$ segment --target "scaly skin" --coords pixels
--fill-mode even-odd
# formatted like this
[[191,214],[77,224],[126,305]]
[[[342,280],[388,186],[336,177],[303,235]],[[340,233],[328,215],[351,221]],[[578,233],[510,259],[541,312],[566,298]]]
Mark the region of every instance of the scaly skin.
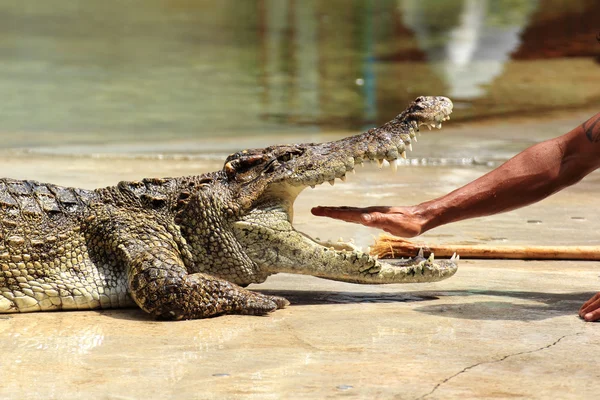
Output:
[[345,243],[318,243],[292,227],[293,201],[304,188],[341,178],[363,160],[392,161],[403,155],[421,124],[440,126],[452,110],[452,103],[444,97],[420,97],[391,122],[363,134],[328,143],[284,145],[239,152],[228,157],[222,170],[198,176],[158,179],[145,179],[140,182],[121,182],[117,186],[89,191],[27,181],[0,179],[0,313],[79,309],[117,308],[136,304],[145,311],[157,317],[172,319],[202,318],[231,313],[261,315],[290,304],[285,299],[248,291],[240,286],[262,282],[270,275],[279,272],[291,272],[356,283],[383,283],[428,282],[447,278],[456,272],[456,260],[425,259],[421,256],[391,264],[381,262]]

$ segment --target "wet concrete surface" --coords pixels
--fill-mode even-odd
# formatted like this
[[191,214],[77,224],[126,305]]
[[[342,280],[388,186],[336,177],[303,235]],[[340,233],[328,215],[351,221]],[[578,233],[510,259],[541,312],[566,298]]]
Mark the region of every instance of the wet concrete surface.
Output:
[[167,398],[222,399],[245,398],[266,399],[351,397],[356,398],[438,399],[459,398],[595,398],[600,387],[595,356],[600,350],[600,324],[582,322],[575,314],[578,307],[598,289],[599,263],[492,261],[464,261],[455,277],[445,282],[421,285],[360,286],[291,275],[274,276],[255,290],[287,296],[293,304],[266,317],[228,316],[205,320],[157,323],[138,310],[25,314],[0,317],[2,364],[1,397],[5,399],[38,398],[61,399],[94,398],[120,399]]
[[[456,276],[439,283],[379,286],[346,284],[306,276],[276,275],[250,289],[287,297],[293,304],[266,317],[228,316],[205,320],[174,322],[155,322],[138,309],[85,312],[68,312],[0,315],[0,398],[97,399],[183,398],[200,399],[388,398],[411,399],[492,398],[550,398],[573,399],[596,398],[600,388],[600,373],[595,359],[600,350],[600,323],[586,323],[577,317],[578,307],[600,289],[600,262],[476,260],[462,260]],[[379,231],[310,216],[309,209],[316,204],[383,205],[413,204],[443,194],[487,172],[492,164],[414,164],[393,173],[370,165],[359,171],[345,184],[306,190],[296,202],[295,227],[322,239],[354,236],[360,246],[370,245]],[[599,244],[597,196],[600,191],[600,174],[594,173],[579,184],[531,207],[502,215],[443,226],[418,238],[424,242],[523,244]],[[214,170],[223,164],[219,157],[188,158],[49,155],[43,152],[7,153],[0,158],[0,168],[6,176],[91,188],[142,177],[183,175]],[[416,145],[413,160],[438,152],[442,156],[445,143],[464,139],[466,148],[447,146],[455,161],[467,153],[480,154],[499,145],[509,155],[517,150],[507,146],[512,137],[524,137],[521,124],[477,128],[494,130],[500,139],[475,139],[475,128],[435,131]],[[561,133],[545,130],[543,123],[527,130],[527,138],[520,145]],[[577,124],[573,121],[555,122],[554,129]]]

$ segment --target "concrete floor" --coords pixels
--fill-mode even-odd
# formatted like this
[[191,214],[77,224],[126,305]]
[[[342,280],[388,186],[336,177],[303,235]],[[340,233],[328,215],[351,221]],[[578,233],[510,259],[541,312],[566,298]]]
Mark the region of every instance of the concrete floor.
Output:
[[[600,289],[600,262],[464,260],[453,278],[437,283],[414,285],[364,286],[328,281],[306,276],[276,275],[252,289],[287,297],[293,304],[266,317],[228,316],[205,320],[174,322],[155,322],[138,310],[42,313],[0,316],[0,399],[162,399],[169,398],[218,399],[251,398],[258,399],[333,398],[462,399],[466,398],[593,399],[600,393],[600,372],[596,359],[600,351],[600,323],[584,323],[576,314],[580,305]],[[594,173],[576,186],[528,208],[493,217],[462,222],[431,231],[419,239],[426,242],[520,244],[596,244],[600,242],[598,195],[600,188],[600,174]],[[378,231],[310,216],[309,208],[317,204],[413,204],[445,193],[485,173],[490,166],[408,166],[396,175],[367,166],[344,185],[309,190],[296,201],[296,228],[324,239],[353,235],[361,246],[369,245]],[[0,159],[0,169],[8,176],[89,188],[147,176],[174,176],[219,169],[222,161],[199,158],[72,157],[32,152],[4,154]],[[511,137],[520,137],[521,126],[505,125],[471,130],[459,129],[428,133],[433,137],[419,141],[414,157],[437,152],[452,141],[459,144],[449,148],[457,158],[468,152],[511,153]],[[528,138],[558,134],[544,129],[545,122],[528,131]],[[473,138],[487,129],[489,140]],[[564,126],[575,126],[579,119],[564,122]]]
[[600,353],[600,324],[583,322],[576,315],[576,309],[598,289],[599,262],[464,261],[455,277],[444,282],[424,285],[359,286],[293,275],[275,276],[256,288],[268,293],[286,295],[294,305],[265,317],[228,316],[205,320],[156,323],[137,310],[29,314],[0,316],[1,399],[45,398],[52,399],[105,398],[109,399],[170,398],[214,399],[253,398],[257,399],[330,398],[334,397],[420,399],[509,398],[593,399],[600,390],[600,373],[595,357]]

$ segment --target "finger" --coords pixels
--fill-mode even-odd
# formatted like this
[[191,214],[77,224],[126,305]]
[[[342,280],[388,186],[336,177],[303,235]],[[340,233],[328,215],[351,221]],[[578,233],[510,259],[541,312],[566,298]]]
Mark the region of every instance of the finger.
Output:
[[351,212],[362,211],[362,208],[343,206],[319,206],[311,208],[312,215],[324,216],[328,216],[332,212]]
[[584,308],[580,309],[579,315],[586,320],[589,320],[589,314],[592,313],[600,313],[600,297],[593,302],[589,304]]
[[599,300],[600,300],[600,292],[598,293],[597,293],[591,298],[582,305],[579,312],[580,316],[584,317],[582,316],[585,314],[585,310],[587,310],[590,305]]
[[332,212],[353,213],[369,213],[374,212],[385,213],[389,213],[393,208],[389,206],[373,206],[361,208],[362,207],[338,206],[318,206],[312,208],[311,211],[313,215],[322,216],[329,216]]
[[348,222],[361,223],[361,216],[364,212],[363,209],[350,207],[316,207],[311,210],[313,215],[318,216],[323,216],[342,220]]
[[579,314],[582,316],[596,309],[600,309],[600,298],[596,298],[593,302],[587,303],[581,308]]
[[595,321],[600,320],[600,308],[597,309],[591,312],[587,313],[583,316],[584,320],[588,322],[592,322]]
[[371,206],[364,208],[360,209],[361,211],[369,213],[376,212],[384,214],[389,213],[392,211],[393,207],[387,206]]

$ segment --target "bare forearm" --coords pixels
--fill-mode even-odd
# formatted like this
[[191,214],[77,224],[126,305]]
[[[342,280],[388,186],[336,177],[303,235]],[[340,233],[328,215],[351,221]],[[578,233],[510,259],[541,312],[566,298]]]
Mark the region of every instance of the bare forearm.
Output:
[[585,135],[580,127],[569,133],[569,134],[534,145],[511,159],[501,166],[478,179],[438,199],[426,202],[414,207],[414,212],[425,220],[423,232],[444,224],[475,217],[490,215],[515,209],[537,202],[562,189],[579,181],[597,166],[594,160],[577,152],[578,146],[572,144],[574,136]]

